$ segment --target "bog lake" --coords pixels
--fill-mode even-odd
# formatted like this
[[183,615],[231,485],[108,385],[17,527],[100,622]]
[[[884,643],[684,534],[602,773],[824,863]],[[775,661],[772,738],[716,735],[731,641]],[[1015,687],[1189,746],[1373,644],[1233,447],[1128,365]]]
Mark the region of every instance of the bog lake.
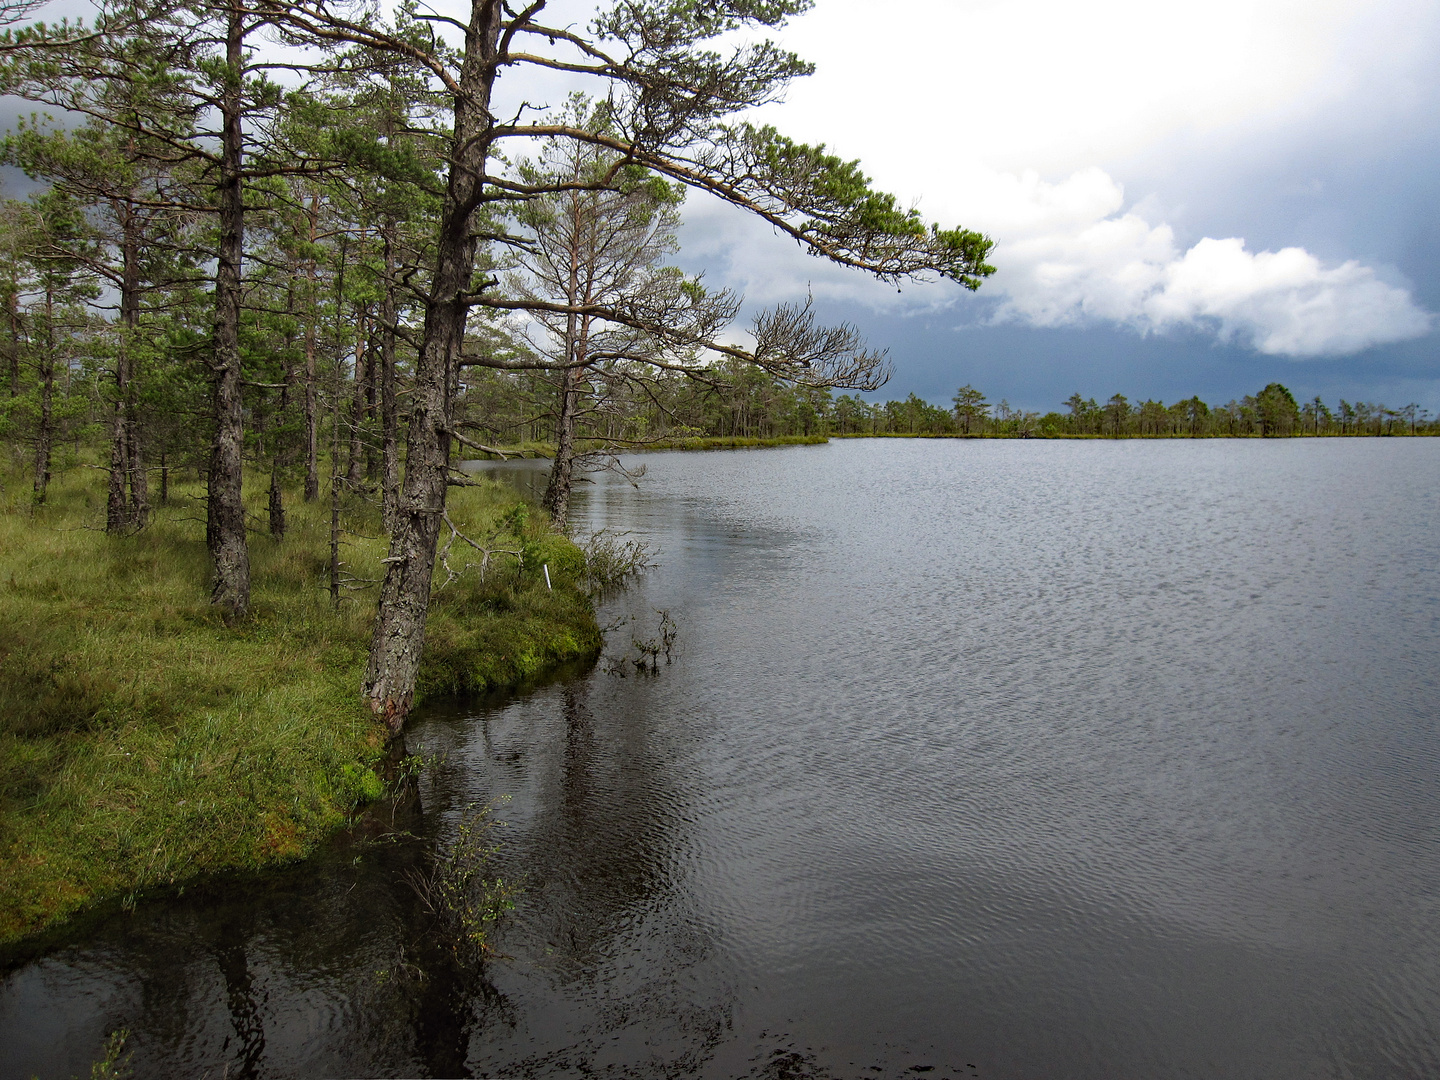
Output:
[[[658,566],[602,607],[611,658],[505,699],[428,707],[414,719],[408,748],[429,758],[414,800],[389,811],[414,840],[350,840],[309,863],[259,880],[205,886],[84,927],[65,945],[8,972],[0,986],[0,1076],[84,1074],[108,1030],[127,1027],[139,1077],[444,1076],[1167,1078],[1437,1077],[1440,1059],[1440,439],[1164,441],[861,440],[746,452],[646,454],[638,488],[606,473],[576,491],[575,530],[621,529],[657,550]],[[497,871],[524,887],[483,971],[446,970],[427,957],[414,890],[404,880],[471,807],[504,796]],[[679,629],[673,658],[651,675],[620,662],[665,610]],[[546,462],[518,462],[492,470],[535,492]]]

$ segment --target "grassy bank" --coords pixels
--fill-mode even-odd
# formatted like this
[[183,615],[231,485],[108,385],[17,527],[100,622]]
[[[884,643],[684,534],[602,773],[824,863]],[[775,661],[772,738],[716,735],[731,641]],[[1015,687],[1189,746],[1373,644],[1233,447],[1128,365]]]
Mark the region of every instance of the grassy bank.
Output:
[[[1022,438],[1018,433],[999,433],[991,432],[970,434],[954,432],[850,432],[846,433],[832,433],[828,438],[837,439],[945,439],[974,440],[978,439],[1011,440]],[[1033,433],[1025,438],[1040,439],[1109,439],[1113,437],[1090,434],[1077,434]],[[1148,438],[1152,436],[1132,436],[1138,438]]]
[[667,440],[649,444],[631,451],[638,453],[657,450],[675,450],[696,451],[761,448],[797,445],[817,445],[827,443],[827,437],[822,435],[791,435],[766,438],[738,436],[718,437],[705,436]]
[[[1025,436],[1014,433],[998,433],[992,432],[969,434],[946,432],[936,433],[878,432],[830,433],[829,439],[967,439],[1012,440],[1023,438],[1039,440],[1260,440],[1267,437],[1257,432],[1245,434],[1209,433],[1193,435],[1186,433],[1168,433],[1160,434],[1127,432],[1119,434],[1077,433],[1038,431]],[[1429,432],[1401,433],[1378,435],[1371,433],[1332,434],[1307,432],[1296,432],[1283,436],[1272,436],[1267,438],[1302,439],[1421,437],[1437,437]]]
[[[180,488],[143,533],[119,539],[103,535],[103,474],[78,467],[53,482],[48,505],[31,512],[29,485],[17,475],[5,476],[0,516],[0,943],[31,935],[107,898],[128,897],[214,871],[265,867],[303,857],[382,787],[371,767],[383,754],[384,734],[360,702],[358,692],[374,601],[374,590],[351,590],[336,612],[327,587],[329,508],[290,502],[290,529],[282,542],[252,532],[253,617],[239,628],[225,628],[206,603],[207,559],[199,488]],[[509,489],[489,484],[455,491],[450,515],[471,537],[526,554],[526,570],[513,555],[497,554],[483,580],[475,567],[439,590],[432,610],[421,694],[488,690],[532,679],[553,664],[597,653],[600,641],[591,606],[580,589],[584,557],[569,541],[545,531],[541,517],[518,510]],[[348,576],[379,579],[384,542],[352,534],[343,549]],[[381,532],[373,510],[358,504],[346,512],[348,527],[373,538]],[[456,546],[449,561],[457,570],[480,559]],[[258,528],[264,492],[246,493]],[[547,590],[539,566],[548,562],[555,591]]]
[[[771,437],[723,436],[700,436],[663,439],[638,445],[615,448],[615,452],[625,454],[640,454],[656,451],[699,451],[760,448],[800,445],[819,445],[829,441],[825,435],[790,435]],[[529,442],[524,444],[497,447],[509,456],[524,458],[545,458],[554,456],[554,443]],[[605,449],[600,443],[592,444],[581,440],[580,451]],[[489,460],[494,456],[486,455],[484,459]]]

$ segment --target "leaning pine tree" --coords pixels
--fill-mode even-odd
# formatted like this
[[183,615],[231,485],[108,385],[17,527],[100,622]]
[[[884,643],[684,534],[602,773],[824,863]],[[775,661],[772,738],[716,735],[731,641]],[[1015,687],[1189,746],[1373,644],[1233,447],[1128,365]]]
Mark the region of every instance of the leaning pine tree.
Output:
[[[401,56],[429,75],[450,106],[444,194],[424,308],[407,436],[406,468],[364,680],[364,692],[376,714],[398,732],[412,704],[423,644],[434,564],[451,470],[454,398],[470,312],[478,306],[527,308],[530,301],[502,297],[490,275],[476,276],[479,245],[519,242],[490,223],[502,219],[504,208],[556,190],[508,173],[503,161],[525,157],[523,144],[536,139],[569,139],[606,147],[625,165],[638,165],[757,215],[819,257],[867,271],[886,281],[936,274],[973,289],[994,270],[984,262],[992,243],[978,232],[929,226],[890,196],[873,190],[858,165],[787,139],[773,129],[726,119],[776,99],[791,78],[809,73],[811,66],[768,41],[714,50],[713,40],[750,27],[777,27],[809,6],[806,0],[621,0],[599,13],[585,32],[544,22],[545,0],[514,8],[503,0],[472,0],[465,22],[431,15],[431,25],[455,28],[464,38],[453,49],[436,35],[430,45],[392,31],[377,20],[323,0],[266,4],[269,16],[300,42],[364,47]],[[857,349],[854,335],[817,328],[805,308],[782,308],[757,320],[752,361],[779,375],[831,374],[837,384],[861,379],[880,359]],[[527,72],[591,78],[611,107],[613,133],[601,134],[568,123],[525,122],[524,83]],[[625,310],[606,310],[611,321],[664,336],[663,313],[638,302]],[[497,116],[494,92],[502,74],[515,103],[513,116]],[[587,314],[585,307],[552,302],[547,312]]]
[[[554,458],[543,502],[555,529],[565,529],[575,472],[591,460],[612,457],[619,443],[602,439],[599,447],[582,452],[578,444],[580,420],[612,403],[611,394],[637,384],[641,394],[654,390],[652,371],[684,372],[715,386],[718,370],[707,351],[695,344],[708,342],[734,318],[739,300],[727,292],[713,293],[660,261],[678,248],[674,235],[685,190],[637,165],[625,164],[613,150],[589,142],[554,138],[545,140],[537,160],[520,165],[519,178],[529,186],[562,188],[531,200],[517,216],[530,235],[530,243],[516,253],[516,271],[506,276],[507,291],[527,303],[530,322],[519,331],[547,374],[553,392]],[[565,119],[599,134],[606,131],[605,109],[575,98]],[[652,321],[664,328],[662,336],[606,319],[605,311],[633,312],[642,301],[656,315]],[[533,357],[509,362],[494,354],[474,361],[492,367],[534,366]],[[668,303],[663,315],[656,306],[663,297]],[[564,311],[546,310],[557,303]]]

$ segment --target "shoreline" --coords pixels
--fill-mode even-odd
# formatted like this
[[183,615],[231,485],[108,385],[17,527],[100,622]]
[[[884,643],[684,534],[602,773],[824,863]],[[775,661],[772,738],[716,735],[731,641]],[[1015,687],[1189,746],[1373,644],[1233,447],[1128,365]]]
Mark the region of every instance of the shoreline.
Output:
[[[1034,433],[1027,435],[1012,433],[902,432],[833,432],[825,435],[761,437],[701,437],[661,441],[641,446],[616,449],[616,455],[641,455],[651,452],[695,452],[773,448],[798,445],[824,445],[832,440],[879,439],[974,440],[997,441],[1251,441],[1380,439],[1440,437],[1440,432],[1318,434],[1308,432],[1279,436],[1216,434],[1193,435],[1181,434],[1150,434]],[[510,460],[548,460],[553,458],[554,446],[544,443],[526,443],[513,446],[496,447]],[[494,462],[503,459],[495,453],[462,460],[466,462]]]
[[[666,440],[614,449],[616,455],[636,455],[651,452],[686,451],[690,452],[739,449],[758,449],[797,445],[820,445],[828,442],[828,437],[821,435],[797,435],[769,437],[728,436],[716,437],[689,437]],[[554,455],[554,444],[542,442],[528,442],[514,445],[495,447],[509,459],[552,459]],[[480,456],[462,459],[462,464],[466,461],[492,462],[501,459],[497,454],[485,453]],[[582,440],[581,452],[597,448],[584,446]]]
[[1371,433],[1319,434],[1306,432],[1287,435],[1265,436],[1257,433],[1244,435],[1226,434],[1191,435],[1187,434],[1142,434],[1044,433],[1020,434],[932,432],[920,433],[896,432],[858,433],[831,433],[827,439],[898,438],[979,440],[1088,441],[1130,441],[1134,440],[1171,441],[1232,440],[1236,441],[1265,440],[1269,441],[1299,439],[1309,440],[1415,438],[1440,437],[1430,432],[1375,434]]
[[[102,506],[79,468],[52,480],[51,502],[31,513],[24,485],[10,482],[0,521],[0,761],[0,940],[7,953],[92,912],[218,875],[265,870],[307,858],[369,803],[383,797],[387,731],[369,715],[359,695],[374,595],[358,587],[335,611],[320,578],[330,508],[293,500],[286,539],[251,535],[255,614],[242,626],[227,629],[207,603],[204,534],[182,489],[139,535],[109,538],[89,523]],[[501,568],[480,583],[474,573],[437,590],[427,624],[427,642],[416,701],[519,689],[563,664],[592,662],[603,644],[591,602],[583,591],[584,555],[532,514],[522,539],[531,557],[530,569]],[[357,586],[378,577],[385,544],[357,505],[345,547],[346,568]],[[517,500],[498,484],[456,491],[452,512],[480,528],[495,528]],[[245,488],[248,511],[263,514],[263,483]],[[540,563],[548,563],[554,591],[540,578]]]

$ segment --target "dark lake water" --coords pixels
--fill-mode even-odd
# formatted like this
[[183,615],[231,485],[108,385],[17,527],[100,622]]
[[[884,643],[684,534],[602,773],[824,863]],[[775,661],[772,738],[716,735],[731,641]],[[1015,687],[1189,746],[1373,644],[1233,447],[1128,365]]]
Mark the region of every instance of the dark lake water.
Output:
[[[418,841],[343,845],[321,860],[260,882],[231,883],[115,915],[0,983],[0,1071],[5,1078],[85,1073],[106,1031],[128,1026],[139,1076],[311,1077],[348,1075],[1107,1078],[1440,1077],[1440,439],[1180,442],[861,441],[753,452],[649,455],[639,490],[604,475],[577,498],[578,529],[623,528],[659,549],[660,566],[602,612],[637,620],[610,635],[619,657],[668,610],[679,627],[678,654],[654,676],[613,674],[607,662],[514,699],[431,709],[416,720],[409,747],[433,757],[414,804],[392,810]],[[508,957],[477,971],[443,963],[402,875],[454,830],[463,806],[505,795],[502,870],[526,888],[497,945]]]

